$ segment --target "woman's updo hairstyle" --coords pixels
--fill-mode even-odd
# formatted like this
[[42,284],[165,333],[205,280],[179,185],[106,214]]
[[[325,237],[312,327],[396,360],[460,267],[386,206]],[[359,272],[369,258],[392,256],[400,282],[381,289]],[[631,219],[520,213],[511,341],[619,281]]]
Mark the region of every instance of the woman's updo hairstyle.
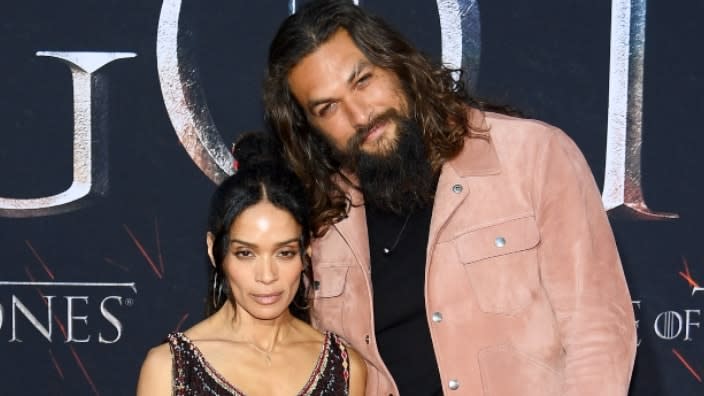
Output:
[[299,246],[304,270],[299,288],[289,308],[293,315],[306,322],[310,322],[309,311],[310,286],[312,282],[312,271],[306,250],[310,243],[311,229],[309,217],[309,208],[302,183],[283,159],[280,144],[274,134],[263,132],[252,132],[241,135],[234,145],[233,150],[235,173],[223,181],[212,195],[208,220],[208,230],[213,236],[213,251],[214,267],[210,265],[209,287],[210,291],[207,306],[207,314],[210,315],[220,308],[231,294],[223,273],[222,264],[228,251],[230,229],[236,218],[246,209],[262,201],[267,201],[279,208],[288,212],[302,228]]

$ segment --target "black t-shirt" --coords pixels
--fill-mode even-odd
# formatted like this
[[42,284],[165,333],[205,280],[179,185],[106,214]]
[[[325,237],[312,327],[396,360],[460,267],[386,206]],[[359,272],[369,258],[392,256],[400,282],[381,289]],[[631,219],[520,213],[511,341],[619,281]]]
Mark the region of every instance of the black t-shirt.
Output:
[[[366,214],[370,245],[371,267],[373,290],[375,329],[380,354],[398,386],[401,396],[412,395],[442,395],[442,387],[428,326],[425,305],[424,288],[426,252],[432,209],[431,205],[424,209],[416,211],[407,216],[401,216],[366,206]],[[389,254],[384,253],[384,249],[390,249]]]

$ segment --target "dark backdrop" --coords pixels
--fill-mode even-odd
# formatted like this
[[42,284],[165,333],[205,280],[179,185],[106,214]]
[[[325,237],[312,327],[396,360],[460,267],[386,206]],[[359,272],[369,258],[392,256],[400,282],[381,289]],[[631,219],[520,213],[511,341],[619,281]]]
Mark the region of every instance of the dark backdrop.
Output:
[[[195,135],[212,139],[204,144],[217,154],[241,132],[263,127],[260,90],[268,43],[293,4],[288,0],[246,1],[167,1],[24,1],[0,3],[0,288],[0,377],[5,395],[133,394],[140,365],[147,349],[161,342],[169,331],[186,328],[202,319],[206,295],[205,220],[208,198],[222,174],[206,154],[188,155],[176,132],[188,132],[189,116]],[[703,138],[699,120],[704,109],[704,57],[701,50],[703,2],[633,2],[632,7],[645,9],[643,52],[643,75],[630,78],[632,86],[642,87],[641,168],[640,188],[651,210],[678,214],[676,220],[634,215],[621,208],[610,212],[634,303],[640,342],[631,395],[698,395],[704,390],[704,330],[701,325],[704,290],[696,292],[699,280],[704,280],[704,249],[701,242],[704,211],[700,206]],[[383,16],[433,58],[444,60],[438,6],[460,5],[465,40],[474,37],[476,46],[463,48],[464,66],[472,67],[475,94],[516,108],[564,129],[582,148],[600,185],[604,185],[608,122],[612,8],[623,2],[558,0],[428,1],[363,0],[361,5]],[[88,196],[60,207],[26,209],[37,203],[23,199],[50,196],[67,189],[73,180],[72,167],[86,152],[72,153],[75,130],[90,130],[92,178]],[[132,52],[137,56],[111,62],[93,73],[92,93],[71,89],[76,73],[56,58],[35,55],[39,51]],[[180,8],[177,51],[157,53],[157,42],[168,43],[166,28],[159,37],[159,18],[167,18],[166,6]],[[162,90],[171,83],[185,93],[181,101]],[[93,111],[81,113],[73,105],[89,97]],[[171,60],[180,66],[172,75],[164,64]]]

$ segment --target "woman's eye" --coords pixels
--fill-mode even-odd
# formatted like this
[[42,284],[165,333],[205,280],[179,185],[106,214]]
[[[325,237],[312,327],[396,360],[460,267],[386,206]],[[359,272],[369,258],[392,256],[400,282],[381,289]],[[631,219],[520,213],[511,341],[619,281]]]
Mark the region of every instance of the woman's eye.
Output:
[[298,253],[296,250],[284,250],[279,253],[279,256],[282,257],[287,258],[291,258],[295,257]]
[[248,257],[253,257],[253,253],[251,251],[245,250],[239,250],[234,253],[234,255],[237,257],[245,258]]

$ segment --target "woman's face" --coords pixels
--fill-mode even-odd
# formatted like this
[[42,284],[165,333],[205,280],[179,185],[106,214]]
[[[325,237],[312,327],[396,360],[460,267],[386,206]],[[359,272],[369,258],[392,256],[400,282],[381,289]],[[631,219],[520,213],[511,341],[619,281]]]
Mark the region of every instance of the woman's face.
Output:
[[277,318],[286,312],[298,289],[303,267],[299,242],[302,230],[300,226],[289,212],[279,208],[266,201],[262,201],[244,210],[235,220],[229,232],[230,243],[223,264],[223,270],[228,283],[239,315],[244,311],[249,315],[257,319],[268,320]]

